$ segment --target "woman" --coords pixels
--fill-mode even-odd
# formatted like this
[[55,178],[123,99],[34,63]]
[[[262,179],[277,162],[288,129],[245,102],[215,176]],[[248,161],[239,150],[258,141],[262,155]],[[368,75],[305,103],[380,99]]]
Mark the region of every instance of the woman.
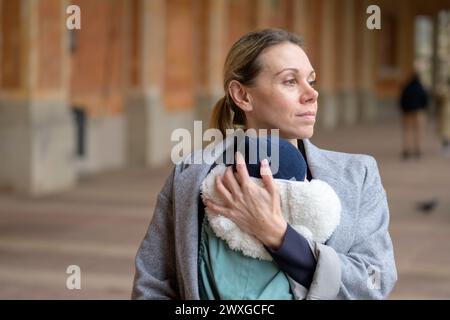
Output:
[[428,102],[428,95],[420,80],[419,74],[414,72],[409,81],[403,89],[400,99],[400,105],[402,113],[403,131],[403,148],[401,156],[403,160],[407,160],[412,157],[420,158],[422,154],[422,137],[425,125],[425,112]]
[[[261,170],[264,186],[260,187],[250,181],[245,163],[237,153],[236,175],[230,169],[217,184],[226,203],[223,207],[209,200],[204,204],[213,211],[219,212],[262,242],[286,277],[280,280],[281,296],[298,299],[382,299],[387,297],[397,280],[392,244],[388,231],[389,213],[385,191],[381,183],[376,161],[371,156],[346,154],[319,149],[309,141],[314,129],[318,94],[314,87],[315,73],[296,35],[280,29],[268,29],[244,35],[230,50],[224,66],[224,83],[225,95],[214,107],[211,124],[223,132],[230,128],[279,129],[280,137],[290,141],[301,151],[307,163],[308,171],[307,179],[320,179],[328,183],[339,197],[342,205],[340,224],[325,244],[308,241],[292,229],[280,213],[279,195],[267,163],[263,161]],[[200,198],[200,185],[213,166],[206,164],[193,164],[187,159],[176,166],[160,192],[152,221],[136,256],[136,271],[132,296],[136,299],[192,299],[209,298],[200,293],[200,287],[214,287],[216,279],[208,271],[199,267],[199,261],[209,257],[199,256],[199,247],[203,221],[202,212],[204,208]],[[232,137],[228,137],[224,144],[218,144],[213,154],[219,156],[228,150]]]

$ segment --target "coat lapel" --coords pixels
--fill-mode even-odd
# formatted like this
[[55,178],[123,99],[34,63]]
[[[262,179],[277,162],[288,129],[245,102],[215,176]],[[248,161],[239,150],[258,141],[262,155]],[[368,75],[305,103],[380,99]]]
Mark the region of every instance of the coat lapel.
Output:
[[313,178],[316,178],[318,171],[320,172],[320,170],[317,170],[318,160],[319,154],[317,151],[317,147],[316,147],[307,139],[302,139],[305,151],[307,164]]
[[324,180],[328,175],[327,163],[327,159],[322,156],[321,150],[309,141],[309,139],[303,139],[304,146],[306,155],[306,160],[310,171],[313,178],[316,179]]
[[178,282],[180,287],[179,289],[182,295],[182,299],[199,299],[198,280],[198,239],[200,232],[198,229],[198,200],[200,187],[203,180],[206,176],[210,166],[206,164],[200,165],[191,165],[181,173],[178,178],[178,182],[174,184],[174,197],[175,241],[177,261],[177,266],[181,278]]
[[177,179],[174,184],[174,197],[175,241],[177,261],[177,267],[179,270],[179,289],[183,299],[199,299],[198,276],[198,241],[200,233],[198,222],[198,204],[201,184],[208,173],[212,163],[228,149],[233,147],[233,137],[231,136],[223,143],[219,143],[213,147],[214,152],[204,152],[200,154],[200,150],[193,155],[194,164],[190,164],[188,167],[178,174]]
[[[312,144],[308,139],[303,139],[307,161],[312,177],[326,182],[331,186],[338,196],[341,202],[342,210],[340,223],[330,238],[326,242],[326,244],[344,251],[349,248],[348,235],[353,232],[354,222],[349,212],[357,212],[355,205],[354,197],[350,196],[356,191],[353,191],[353,186],[344,184],[346,180],[341,177],[344,172],[339,171],[339,167],[336,163],[337,160],[326,156],[325,151]],[[347,200],[352,198],[352,201]]]

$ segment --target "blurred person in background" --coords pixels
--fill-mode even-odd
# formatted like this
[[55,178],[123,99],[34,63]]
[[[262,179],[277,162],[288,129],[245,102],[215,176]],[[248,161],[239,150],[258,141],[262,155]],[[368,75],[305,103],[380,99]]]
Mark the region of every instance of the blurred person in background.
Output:
[[450,157],[450,77],[449,77],[446,84],[439,85],[436,91],[436,115],[437,129],[441,142],[441,152],[444,157]]
[[404,161],[411,158],[419,159],[422,154],[422,136],[424,131],[425,121],[425,116],[424,111],[426,110],[428,103],[428,95],[420,80],[419,74],[414,72],[405,86],[402,90],[400,100],[400,106],[402,114],[403,136],[403,143],[401,156]]
[[[324,243],[309,241],[290,226],[281,214],[279,189],[274,186],[273,176],[262,160],[261,168],[266,170],[264,187],[251,181],[244,161],[238,162],[236,174],[230,170],[215,182],[224,200],[222,205],[210,200],[202,201],[200,192],[202,183],[213,166],[205,160],[199,164],[194,160],[203,154],[202,150],[197,151],[175,166],[158,196],[152,220],[136,256],[136,269],[132,294],[132,299],[223,299],[222,291],[238,290],[230,286],[229,277],[240,277],[246,284],[247,292],[235,292],[234,298],[246,299],[383,299],[388,297],[397,280],[397,274],[392,243],[389,233],[389,210],[386,195],[375,158],[367,155],[357,155],[320,149],[309,141],[313,134],[317,110],[318,93],[315,87],[316,75],[297,35],[280,29],[267,29],[246,34],[233,45],[227,56],[224,67],[224,96],[215,104],[210,126],[221,131],[226,140],[217,144],[211,156],[220,157],[233,145],[235,134],[225,135],[227,129],[278,129],[280,137],[293,144],[304,157],[307,168],[306,180],[323,179],[333,188],[341,201],[342,209],[341,221],[331,237]],[[263,276],[264,270],[254,266],[247,278],[222,261],[228,258],[221,239],[205,237],[205,208],[222,215],[234,222],[244,232],[255,237],[263,244],[273,259],[271,268],[276,268],[281,276],[270,278]]]

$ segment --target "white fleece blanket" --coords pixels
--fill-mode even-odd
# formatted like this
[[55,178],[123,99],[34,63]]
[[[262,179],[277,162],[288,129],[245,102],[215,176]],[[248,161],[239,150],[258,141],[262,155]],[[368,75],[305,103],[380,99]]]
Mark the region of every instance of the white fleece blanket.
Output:
[[[309,240],[324,243],[331,235],[340,222],[341,205],[338,197],[334,190],[325,182],[320,180],[314,179],[310,181],[291,181],[278,179],[274,179],[279,188],[281,199],[281,207],[283,215],[288,223],[298,232]],[[255,237],[242,231],[236,224],[224,216],[215,213],[206,208],[205,211],[210,225],[215,234],[226,242],[232,250],[240,251],[245,255],[263,260],[272,261],[270,254],[265,249],[262,243]],[[225,174],[226,165],[217,165],[206,177],[202,183],[201,190],[202,197],[206,197],[219,204],[224,204],[215,187],[215,176],[220,175],[221,177]],[[254,182],[263,187],[263,183],[261,179],[250,177]]]

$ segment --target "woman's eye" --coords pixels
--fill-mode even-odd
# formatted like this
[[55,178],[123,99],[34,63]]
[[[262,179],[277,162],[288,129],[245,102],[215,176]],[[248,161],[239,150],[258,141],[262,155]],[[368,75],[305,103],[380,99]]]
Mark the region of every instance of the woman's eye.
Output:
[[313,80],[308,82],[311,87],[314,87],[316,84],[316,80]]
[[296,83],[296,79],[290,79],[285,81],[284,80],[284,84],[289,85],[294,85]]

